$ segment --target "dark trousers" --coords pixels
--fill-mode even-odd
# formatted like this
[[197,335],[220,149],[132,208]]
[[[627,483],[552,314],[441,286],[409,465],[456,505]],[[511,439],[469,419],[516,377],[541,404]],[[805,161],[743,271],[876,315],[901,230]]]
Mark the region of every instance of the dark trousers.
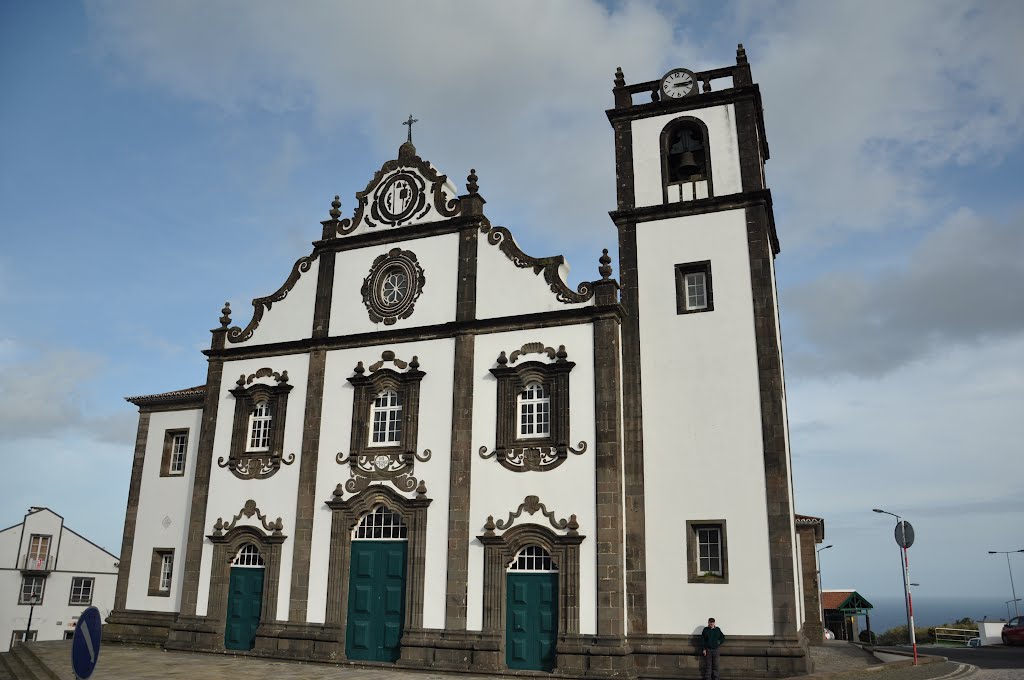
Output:
[[704,658],[704,667],[703,676],[704,680],[720,680],[719,661],[719,656],[720,650],[717,648],[713,649],[707,649]]

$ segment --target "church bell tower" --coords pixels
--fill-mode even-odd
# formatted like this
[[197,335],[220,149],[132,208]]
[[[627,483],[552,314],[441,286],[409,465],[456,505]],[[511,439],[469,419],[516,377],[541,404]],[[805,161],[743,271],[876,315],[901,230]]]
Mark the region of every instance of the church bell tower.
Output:
[[769,157],[760,90],[753,80],[743,45],[738,46],[735,65],[704,71],[675,68],[658,79],[628,85],[621,68],[615,73],[614,107],[606,112],[615,134],[617,209],[610,214],[619,234],[623,361],[627,619],[629,635],[669,633],[683,623],[697,625],[713,614],[732,635],[767,636],[775,645],[798,644],[803,615],[799,596],[791,469],[774,264],[779,247],[764,166]]

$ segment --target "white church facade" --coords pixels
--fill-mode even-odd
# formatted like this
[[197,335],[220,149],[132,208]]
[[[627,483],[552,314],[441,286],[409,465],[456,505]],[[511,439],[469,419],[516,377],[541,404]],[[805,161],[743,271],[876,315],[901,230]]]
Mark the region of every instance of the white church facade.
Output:
[[528,670],[578,677],[697,677],[696,632],[714,615],[729,637],[721,658],[724,677],[784,677],[810,670],[792,484],[774,265],[779,248],[763,167],[768,157],[760,95],[741,46],[735,65],[700,73],[677,68],[661,79],[629,85],[617,71],[608,118],[614,131],[617,179],[618,279],[606,249],[593,280],[570,289],[562,256],[534,257],[521,251],[509,230],[488,220],[474,170],[463,192],[416,152],[411,136],[371,179],[347,217],[336,198],[310,253],[296,260],[279,291],[256,300],[244,325],[233,325],[229,305],[213,330],[205,385],[130,399],[140,413],[114,611],[105,636],[190,650],[481,672]]

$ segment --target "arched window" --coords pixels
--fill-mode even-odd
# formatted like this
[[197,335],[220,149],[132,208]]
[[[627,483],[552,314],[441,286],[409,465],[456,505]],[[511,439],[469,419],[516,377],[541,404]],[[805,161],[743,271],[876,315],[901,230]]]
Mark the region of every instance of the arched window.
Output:
[[558,572],[558,568],[551,556],[544,548],[538,545],[531,544],[524,547],[519,551],[508,566],[508,571],[542,573],[554,573]]
[[694,118],[682,118],[670,123],[662,132],[662,154],[664,197],[667,203],[707,198],[713,195],[711,180],[711,166],[708,148],[708,136],[706,128],[703,123]]
[[387,390],[376,395],[371,411],[371,419],[372,425],[369,446],[389,446],[401,443],[402,423],[402,396],[398,391]]
[[538,382],[530,382],[518,396],[519,438],[533,438],[546,437],[550,435],[550,398],[545,386]]
[[265,566],[263,558],[258,548],[253,543],[246,543],[238,552],[232,564],[233,567],[262,568]]
[[408,528],[400,515],[383,505],[379,505],[361,518],[353,533],[353,539],[364,540],[408,540]]
[[250,415],[249,426],[249,441],[247,451],[265,451],[270,449],[270,439],[271,423],[272,417],[268,401],[262,399],[255,406]]

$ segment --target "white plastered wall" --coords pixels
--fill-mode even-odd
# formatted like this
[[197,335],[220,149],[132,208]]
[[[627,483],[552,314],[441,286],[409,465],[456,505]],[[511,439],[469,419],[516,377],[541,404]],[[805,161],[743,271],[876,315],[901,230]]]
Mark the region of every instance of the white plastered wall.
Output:
[[[187,535],[202,416],[201,409],[151,413],[139,494],[139,501],[125,608],[161,612],[179,612]],[[184,475],[160,477],[165,435],[168,430],[188,430],[188,437]],[[169,548],[174,550],[170,596],[149,596],[149,582],[154,548]]]
[[[499,246],[490,244],[485,233],[478,238],[477,295],[477,316],[481,319],[523,315],[593,305],[593,300],[584,303],[570,304],[560,302],[545,280],[543,271],[535,274],[533,267],[518,268],[501,250]],[[563,281],[567,280],[569,265],[564,263],[560,268],[559,273]]]
[[738,193],[742,190],[734,107],[733,103],[698,110],[640,119],[631,123],[632,134],[635,205],[639,207],[662,204],[661,133],[668,124],[677,118],[686,116],[696,118],[704,122],[708,129],[708,152],[711,162],[713,193],[717,196]]
[[[637,229],[638,275],[644,431],[644,459],[646,506],[648,627],[650,633],[691,633],[712,615],[733,634],[770,635],[773,631],[771,587],[758,375],[744,209],[639,224]],[[729,584],[687,583],[686,521],[726,519]],[[711,262],[714,311],[677,315],[674,265],[706,260]]]
[[[287,620],[292,568],[296,503],[306,396],[308,361],[307,353],[226,362],[223,371],[211,468],[204,534],[210,534],[218,517],[229,523],[250,498],[254,500],[260,511],[271,521],[282,518],[284,536],[290,537],[282,546],[276,619]],[[290,384],[282,451],[285,457],[295,453],[295,463],[282,466],[273,476],[259,481],[238,479],[226,468],[219,467],[217,460],[229,458],[235,410],[235,398],[230,392],[239,376],[250,376],[266,366],[279,374],[287,370]],[[197,615],[207,615],[213,543],[204,538],[198,594]],[[260,521],[255,514],[252,518],[241,517],[235,526],[253,526],[264,532]],[[277,384],[274,377],[257,378],[251,383]]]
[[[483,545],[475,538],[482,534],[488,515],[504,520],[520,506],[527,495],[536,495],[559,520],[576,513],[580,534],[586,537],[580,546],[580,633],[596,634],[596,500],[593,341],[592,325],[582,324],[477,336],[474,360],[474,395],[471,486],[470,493],[470,547],[468,575],[468,630],[481,630],[483,611]],[[494,458],[482,459],[478,452],[481,446],[494,450],[497,412],[496,378],[490,373],[501,350],[508,355],[530,341],[554,348],[565,345],[569,361],[576,363],[570,374],[570,440],[574,448],[580,440],[587,443],[587,451],[581,455],[570,454],[561,466],[551,471],[515,473],[502,467]],[[524,511],[512,526],[533,523],[552,529],[548,519],[540,513],[530,515]],[[520,361],[549,361],[545,354],[528,354]]]
[[[337,484],[344,484],[350,477],[348,464],[339,465],[335,459],[338,452],[350,453],[354,387],[347,381],[359,360],[367,367],[378,361],[385,350],[394,351],[397,358],[407,362],[416,356],[425,375],[420,384],[420,408],[418,418],[417,448],[420,454],[429,448],[432,456],[428,462],[415,461],[414,476],[425,483],[428,497],[433,499],[427,511],[427,535],[425,559],[424,628],[443,628],[445,620],[445,594],[444,579],[447,569],[448,511],[454,358],[454,339],[441,339],[431,341],[373,346],[332,351],[327,354],[325,373],[323,407],[310,566],[308,621],[313,623],[325,622],[330,546],[331,510],[323,503],[331,498]],[[383,367],[401,371],[388,361]],[[342,593],[343,606],[347,606],[347,593]],[[416,492],[402,493],[412,499]],[[398,492],[388,481],[387,486]]]
[[[338,252],[336,260],[332,301],[330,332],[332,336],[347,335],[447,323],[455,319],[459,234],[445,234]],[[369,273],[375,259],[394,248],[413,252],[424,272],[425,283],[421,294],[415,303],[414,313],[408,318],[398,320],[392,325],[371,322],[360,291],[364,280]],[[394,236],[399,237],[400,228],[396,228]],[[308,336],[309,326],[304,329]]]
[[[244,346],[261,345],[309,338],[312,328],[318,273],[320,261],[318,258],[312,262],[308,271],[302,273],[292,288],[283,299],[272,303],[271,309],[264,309],[261,319],[251,338],[239,345]],[[233,322],[244,329],[254,314],[254,308],[250,305],[237,305],[233,311],[236,318]],[[286,280],[291,271],[282,271],[282,283]],[[235,345],[228,341],[228,348]]]

